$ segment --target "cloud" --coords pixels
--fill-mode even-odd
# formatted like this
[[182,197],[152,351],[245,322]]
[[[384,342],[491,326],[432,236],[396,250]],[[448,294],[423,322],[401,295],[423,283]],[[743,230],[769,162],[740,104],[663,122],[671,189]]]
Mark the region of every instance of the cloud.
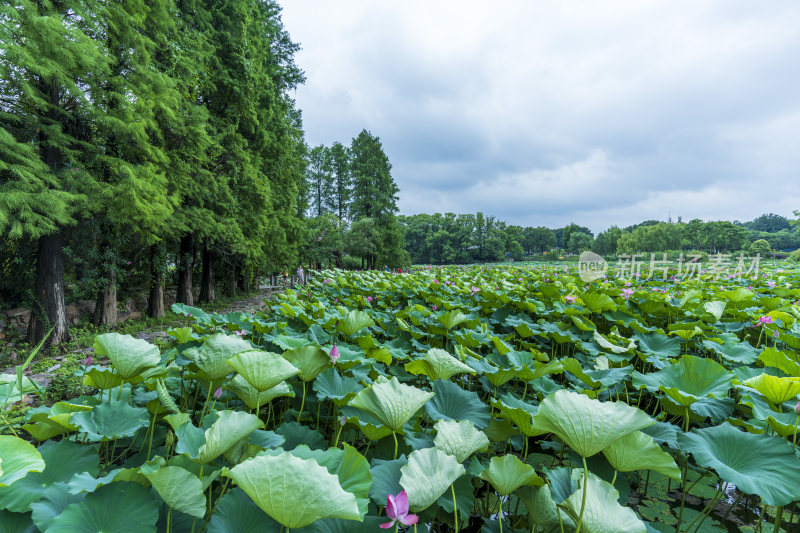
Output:
[[484,212],[516,224],[561,226],[573,221],[600,230],[612,224],[626,225],[650,218],[719,218],[749,220],[766,211],[788,215],[800,206],[800,187],[793,186],[800,157],[794,143],[800,122],[800,71],[791,67],[800,53],[800,3],[780,0],[764,5],[740,1],[689,2],[616,0],[600,3],[540,3],[506,0],[492,4],[470,0],[386,2],[359,1],[283,0],[284,22],[293,39],[304,47],[296,59],[309,78],[296,94],[310,144],[347,142],[364,127],[381,138],[400,189],[401,212]]

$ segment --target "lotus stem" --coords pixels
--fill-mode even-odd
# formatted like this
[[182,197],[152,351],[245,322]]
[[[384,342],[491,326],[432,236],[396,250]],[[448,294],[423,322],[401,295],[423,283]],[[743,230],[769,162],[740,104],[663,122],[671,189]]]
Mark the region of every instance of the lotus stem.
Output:
[[338,448],[338,444],[339,440],[342,430],[343,426],[341,425],[339,425],[336,436],[334,446],[334,448]]
[[800,422],[800,413],[798,413],[795,420],[793,432],[793,448],[797,449],[796,448],[796,440],[797,432],[798,422]]
[[718,500],[718,497],[722,491],[723,487],[727,485],[727,482],[722,484],[718,484],[717,490],[710,501],[703,509],[700,514],[696,516],[692,522],[687,526],[686,531],[688,532],[692,527],[699,519],[701,520],[699,524],[697,530],[701,526],[706,517],[711,513]]
[[301,420],[303,412],[305,402],[306,394],[306,383],[307,382],[303,381],[303,393],[300,410],[297,420],[298,422]]
[[684,432],[688,433],[689,429],[689,407],[685,405],[684,410],[684,414],[685,412],[684,419]]
[[784,506],[780,506],[776,507],[776,516],[774,524],[773,533],[779,533],[782,520],[783,510],[784,510]]
[[734,507],[735,507],[742,498],[744,494],[740,491],[739,495],[733,503],[734,504],[731,504],[726,512],[723,516],[721,520],[722,523],[724,523]]
[[397,458],[398,446],[398,442],[396,436],[396,434],[393,430],[392,433],[394,440],[394,455],[393,459],[395,459]]
[[150,455],[152,447],[152,443],[154,431],[155,421],[156,415],[154,412],[151,424],[149,428],[148,448],[146,457],[146,461],[150,461]]
[[455,533],[459,533],[459,526],[457,506],[455,493],[454,490],[454,484],[451,484],[451,492],[453,500],[454,509],[453,514],[454,512],[454,527]]
[[614,470],[614,473],[611,481],[611,485],[613,486],[617,477],[618,471],[616,470]]
[[682,482],[681,487],[682,491],[680,509],[675,531],[679,533],[683,515],[685,503],[685,498],[687,490],[686,487],[687,482],[688,458],[684,458],[685,460],[682,470]]
[[580,533],[581,528],[582,524],[582,518],[584,513],[587,493],[588,487],[588,468],[585,457],[582,457],[582,461],[584,469],[583,489],[582,494],[582,501],[578,521],[576,528],[576,533]]
[[166,533],[171,533],[171,525],[172,511],[172,507],[170,507],[168,511],[167,516]]

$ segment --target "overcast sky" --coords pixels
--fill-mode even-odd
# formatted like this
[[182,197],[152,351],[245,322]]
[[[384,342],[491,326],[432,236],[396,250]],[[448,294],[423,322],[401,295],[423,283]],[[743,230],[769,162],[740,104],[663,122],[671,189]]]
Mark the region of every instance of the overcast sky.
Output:
[[348,143],[363,127],[380,137],[392,164],[402,214],[482,211],[514,224],[559,227],[574,221],[597,232],[613,224],[624,226],[647,219],[752,219],[767,211],[789,216],[800,207],[800,2],[795,0],[643,1],[467,1],[281,0],[285,27],[302,48],[295,59],[308,78],[296,92],[309,145]]

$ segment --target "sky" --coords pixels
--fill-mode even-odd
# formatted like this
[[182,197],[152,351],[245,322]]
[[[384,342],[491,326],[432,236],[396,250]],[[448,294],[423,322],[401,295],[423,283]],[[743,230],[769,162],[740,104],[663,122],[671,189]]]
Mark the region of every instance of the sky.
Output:
[[574,222],[599,232],[612,225],[626,226],[648,219],[750,220],[767,211],[790,217],[800,205],[800,1],[788,0],[621,1],[471,1],[280,0],[285,28],[302,47],[295,60],[308,79],[293,94],[302,113],[308,145],[347,143],[364,128],[380,138],[400,190],[398,206],[402,214],[482,211],[514,225],[559,227]]

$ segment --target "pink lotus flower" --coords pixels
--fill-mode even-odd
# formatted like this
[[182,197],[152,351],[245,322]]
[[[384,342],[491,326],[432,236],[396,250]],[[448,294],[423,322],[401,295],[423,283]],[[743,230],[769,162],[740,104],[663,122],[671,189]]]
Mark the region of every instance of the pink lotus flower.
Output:
[[90,353],[82,362],[83,365],[87,367],[92,365],[93,359]]
[[480,291],[481,290],[477,287],[473,286],[471,288],[471,292],[474,293],[476,293]]
[[238,330],[234,332],[236,334],[234,335],[240,336],[240,337],[245,335],[246,333],[246,331],[244,330]]
[[626,288],[622,288],[624,289],[621,289],[621,293],[626,300],[631,296],[632,296],[634,292],[633,289]]
[[779,331],[777,330],[775,330],[772,335],[773,337],[777,339],[780,335]]
[[395,496],[389,494],[386,509],[386,513],[391,522],[380,524],[379,528],[386,529],[391,528],[397,522],[407,526],[416,524],[418,520],[418,515],[408,514],[409,508],[408,497],[404,489]]
[[220,386],[214,393],[214,397],[215,399],[219,399],[221,397],[222,393],[222,389]]
[[764,325],[772,323],[772,317],[768,316],[763,316],[759,318],[757,323],[756,326],[764,326]]
[[331,359],[333,364],[336,364],[337,361],[340,356],[337,345],[335,344],[334,344],[331,350],[329,355]]
[[768,282],[766,283],[769,288],[774,288],[776,286],[776,282],[771,280],[770,281],[766,281]]
[[569,304],[573,304],[576,300],[577,297],[574,295],[567,295],[569,296],[565,296],[565,301]]
[[367,296],[366,298],[367,302],[371,302],[373,299],[371,296]]
[[432,305],[432,310],[435,311],[437,310],[437,305],[435,304]]

